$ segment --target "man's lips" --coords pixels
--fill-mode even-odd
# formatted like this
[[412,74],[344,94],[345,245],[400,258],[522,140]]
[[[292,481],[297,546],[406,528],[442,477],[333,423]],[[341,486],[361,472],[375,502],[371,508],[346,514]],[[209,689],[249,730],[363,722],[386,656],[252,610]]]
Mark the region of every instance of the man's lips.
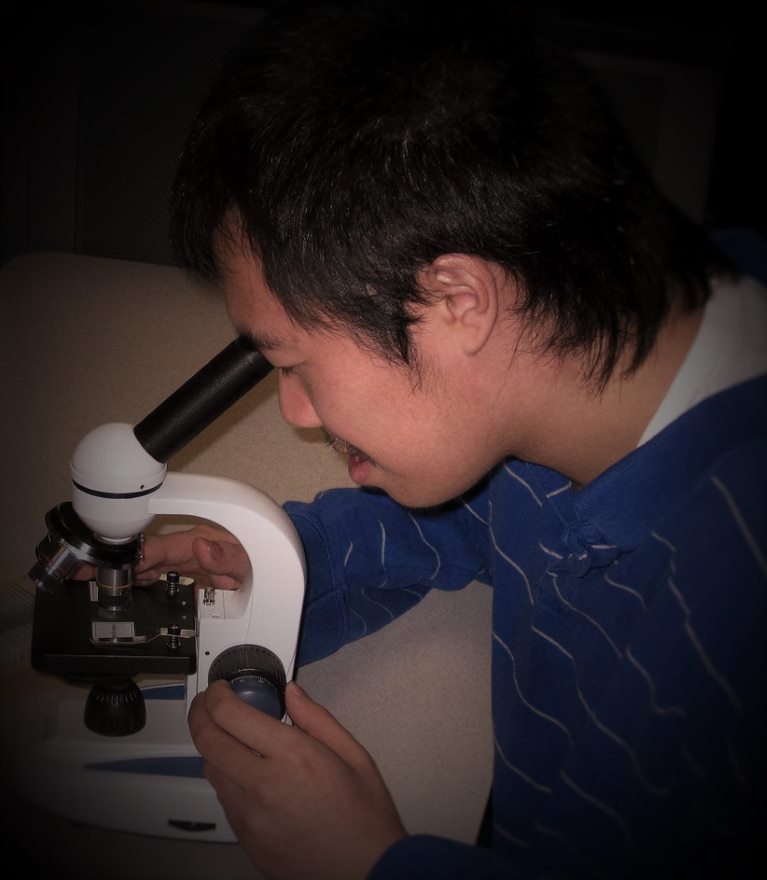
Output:
[[371,472],[376,463],[368,456],[356,447],[340,438],[333,435],[326,431],[326,440],[331,449],[337,453],[347,457],[349,477],[358,484],[365,484],[368,480]]
[[358,464],[365,462],[373,463],[371,458],[359,449],[338,437],[325,431],[327,445],[335,452],[341,455],[347,456],[351,460]]
[[366,483],[374,466],[372,460],[366,457],[352,453],[348,455],[348,472],[351,479],[358,484],[362,485]]

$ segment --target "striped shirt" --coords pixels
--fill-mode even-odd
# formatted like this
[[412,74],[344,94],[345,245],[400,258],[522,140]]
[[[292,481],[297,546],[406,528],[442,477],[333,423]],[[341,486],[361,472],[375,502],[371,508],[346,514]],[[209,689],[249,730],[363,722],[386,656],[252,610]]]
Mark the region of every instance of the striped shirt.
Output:
[[492,681],[495,746],[493,793],[494,831],[492,851],[424,835],[411,836],[388,850],[371,875],[375,880],[432,877],[683,877],[738,858],[751,847],[764,821],[765,699],[767,692],[767,378],[759,376],[701,401],[579,492],[553,470],[516,461],[503,462],[469,495],[438,511],[410,512],[381,494],[351,489],[332,490],[307,503],[285,505],[305,542],[310,586],[299,659],[304,664],[383,626],[418,602],[430,588],[457,589],[475,579],[493,585]]

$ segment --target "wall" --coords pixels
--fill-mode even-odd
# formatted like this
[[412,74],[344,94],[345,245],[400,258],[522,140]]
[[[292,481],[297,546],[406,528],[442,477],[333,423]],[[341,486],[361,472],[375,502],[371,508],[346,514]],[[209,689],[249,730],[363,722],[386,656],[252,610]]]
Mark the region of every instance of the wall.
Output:
[[[165,264],[173,262],[167,240],[167,194],[186,128],[226,52],[263,13],[258,3],[124,2],[115,3],[30,4],[5,15],[2,54],[3,119],[0,178],[0,264],[17,254],[37,250],[52,250]],[[729,3],[727,16],[705,18],[699,10],[691,22],[643,5],[577,4],[577,15],[560,4],[540,3],[544,25],[578,52],[610,97],[639,151],[667,194],[690,215],[715,227],[738,225],[763,226],[763,177],[750,117],[754,88],[749,72],[755,68],[755,27]]]

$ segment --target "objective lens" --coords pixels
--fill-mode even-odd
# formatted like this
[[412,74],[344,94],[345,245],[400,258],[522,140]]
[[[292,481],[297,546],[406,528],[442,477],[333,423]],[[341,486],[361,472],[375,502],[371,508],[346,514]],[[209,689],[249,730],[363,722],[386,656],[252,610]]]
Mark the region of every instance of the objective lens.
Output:
[[40,543],[37,548],[38,561],[30,570],[29,575],[36,587],[48,592],[52,591],[71,575],[81,562],[80,558],[71,548],[48,535]]
[[131,565],[125,564],[119,567],[99,566],[97,570],[98,604],[100,608],[109,611],[121,611],[128,607],[131,603],[133,579],[133,570]]

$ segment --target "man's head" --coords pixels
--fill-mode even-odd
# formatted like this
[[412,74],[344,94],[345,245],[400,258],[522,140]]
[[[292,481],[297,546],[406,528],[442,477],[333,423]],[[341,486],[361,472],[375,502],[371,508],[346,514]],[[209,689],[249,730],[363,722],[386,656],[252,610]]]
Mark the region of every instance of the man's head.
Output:
[[362,486],[381,489],[406,506],[421,507],[444,503],[468,490],[513,449],[522,454],[529,451],[530,426],[535,424],[537,364],[519,357],[512,381],[506,381],[510,366],[505,334],[498,329],[508,321],[499,314],[499,305],[510,293],[504,274],[492,263],[461,254],[439,257],[432,276],[425,280],[433,291],[434,302],[420,309],[411,333],[420,364],[417,369],[376,352],[342,329],[326,326],[303,328],[290,318],[267,284],[261,266],[247,244],[230,234],[217,237],[216,258],[225,269],[222,284],[230,317],[240,333],[250,337],[277,369],[280,409],[285,420],[300,428],[325,428],[336,450],[347,457],[350,477]]
[[673,304],[690,307],[705,298],[708,253],[704,240],[657,193],[607,111],[571,63],[544,46],[521,17],[487,18],[471,3],[471,12],[430,15],[383,3],[383,14],[352,7],[268,17],[229,63],[192,129],[174,187],[174,231],[182,263],[200,272],[216,275],[215,234],[235,218],[261,265],[268,284],[292,318],[307,327],[320,321],[343,326],[391,361],[413,363],[411,329],[416,308],[429,299],[418,278],[442,254],[461,253],[478,256],[502,268],[522,292],[516,305],[545,348],[583,356],[584,370],[598,385],[608,379],[628,346],[630,368],[639,364],[651,348],[658,327]]

